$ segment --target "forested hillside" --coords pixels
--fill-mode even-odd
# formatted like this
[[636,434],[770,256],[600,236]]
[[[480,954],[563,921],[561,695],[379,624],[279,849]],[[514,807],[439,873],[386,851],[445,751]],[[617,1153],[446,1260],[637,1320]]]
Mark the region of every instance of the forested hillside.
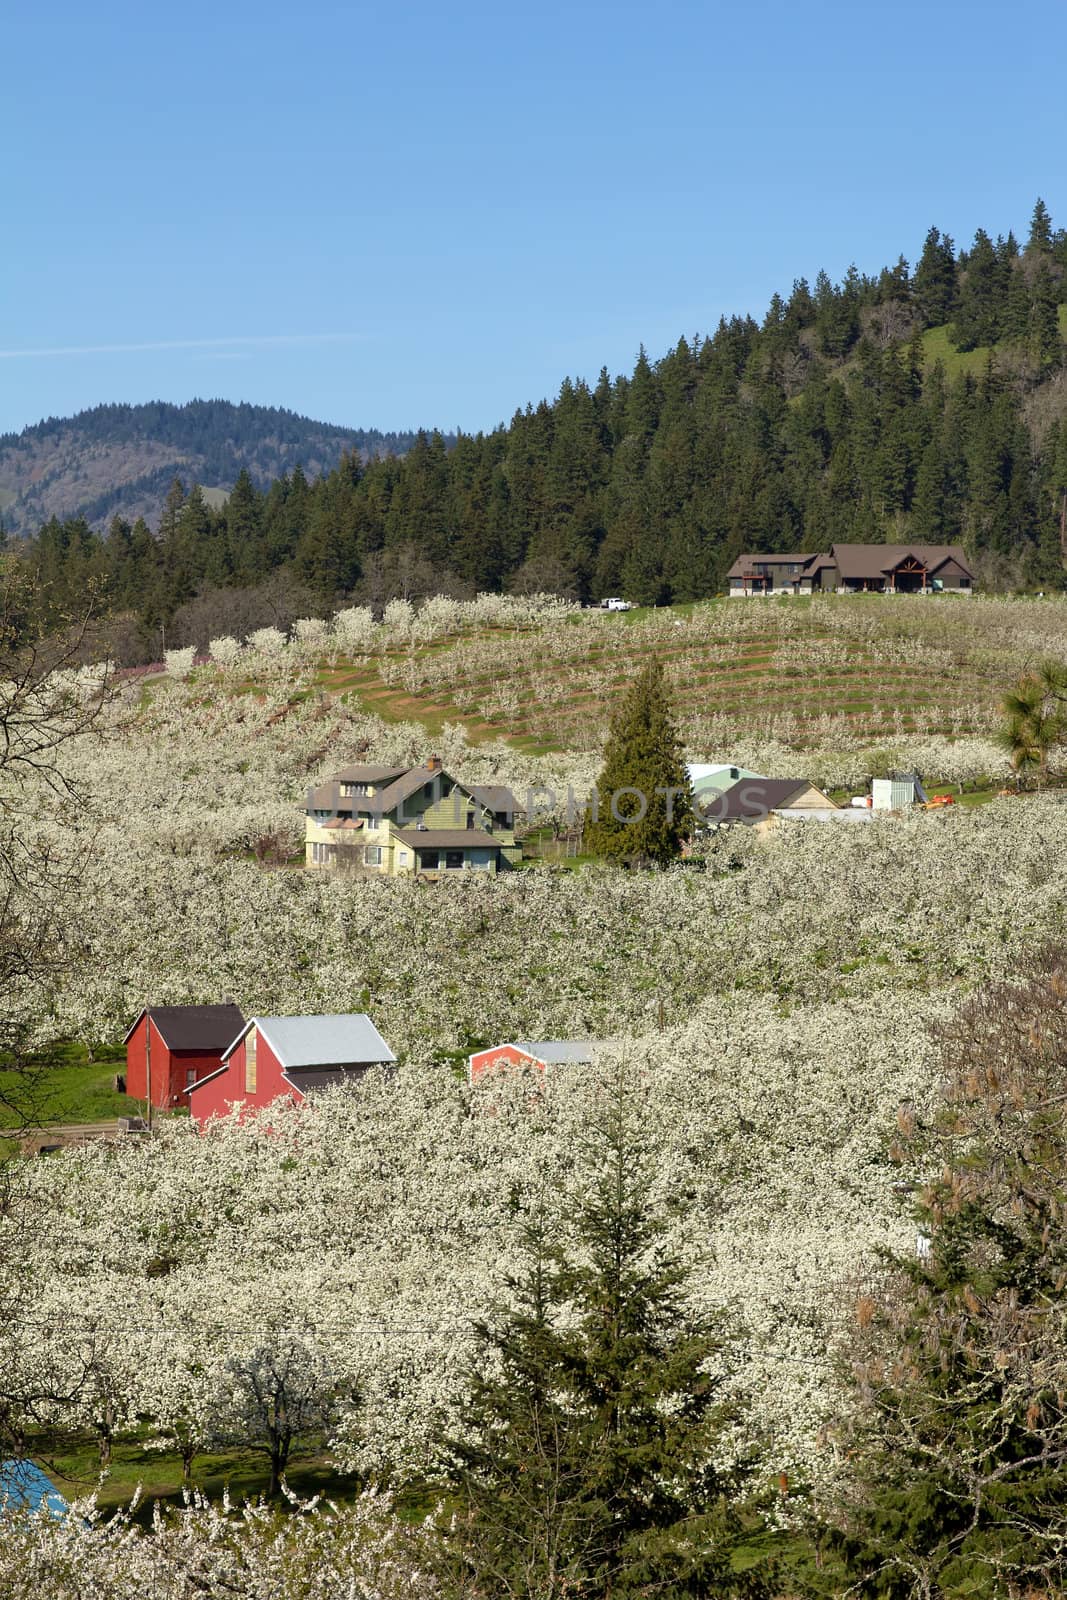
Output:
[[355,452],[363,461],[385,452],[403,454],[415,435],[336,427],[316,422],[279,408],[198,400],[179,406],[159,402],[143,405],[102,405],[71,418],[50,418],[17,434],[0,435],[0,515],[9,532],[32,535],[48,517],[80,517],[103,531],[113,515],[158,521],[168,488],[176,475],[222,494],[229,490],[243,467],[261,488],[300,463],[313,478],[336,467],[344,451]]
[[836,540],[962,542],[984,586],[1062,588],[1067,544],[1067,238],[1038,200],[1025,244],[980,232],[965,251],[931,227],[914,268],[904,259],[872,276],[850,269],[843,282],[797,280],[788,296],[775,295],[761,323],[746,315],[723,320],[711,337],[683,338],[658,362],[641,352],[630,375],[563,382],[556,398],[517,412],[508,426],[456,440],[419,433],[404,458],[353,449],[317,482],[307,455],[263,492],[253,471],[241,473],[227,505],[215,509],[189,482],[173,483],[157,529],[118,516],[102,539],[84,521],[48,523],[29,551],[59,600],[99,575],[117,607],[135,609],[144,630],[168,627],[207,595],[283,582],[320,607],[347,593],[373,605],[396,594],[548,589],[585,598],[620,592],[639,602],[695,599],[714,593],[742,548],[818,550]]

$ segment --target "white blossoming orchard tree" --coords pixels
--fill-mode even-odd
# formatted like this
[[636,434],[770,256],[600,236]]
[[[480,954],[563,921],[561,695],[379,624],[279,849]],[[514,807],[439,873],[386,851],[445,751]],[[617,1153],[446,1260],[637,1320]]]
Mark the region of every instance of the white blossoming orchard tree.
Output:
[[240,641],[228,636],[223,636],[211,640],[209,646],[209,654],[212,661],[217,667],[224,671],[234,668],[242,657],[244,647]]
[[190,1594],[225,1595],[231,1600],[412,1600],[442,1600],[440,1589],[428,1574],[424,1534],[398,1518],[385,1498],[369,1492],[347,1506],[293,1502],[295,1515],[280,1517],[275,1507],[212,1505],[195,1495],[183,1509],[166,1518],[158,1510],[147,1533],[134,1520],[137,1507],[106,1519],[90,1501],[77,1503],[68,1517],[7,1516],[0,1545],[0,1590],[8,1600],[86,1600],[130,1600],[131,1596],[179,1600]]
[[370,651],[375,641],[377,629],[371,609],[367,607],[353,607],[343,609],[334,616],[332,624],[333,639],[338,650],[354,655],[360,655]]
[[384,609],[383,622],[385,628],[394,640],[405,641],[410,637],[415,617],[414,607],[409,600],[397,598],[388,602]]
[[168,649],[165,653],[165,665],[168,676],[177,680],[182,680],[189,677],[193,669],[196,652],[194,645],[175,649]]

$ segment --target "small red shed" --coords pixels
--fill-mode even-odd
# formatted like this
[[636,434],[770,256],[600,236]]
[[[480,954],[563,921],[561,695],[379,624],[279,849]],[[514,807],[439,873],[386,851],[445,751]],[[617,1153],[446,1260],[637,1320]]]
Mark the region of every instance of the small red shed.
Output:
[[230,1043],[217,1070],[195,1083],[190,1098],[190,1111],[198,1128],[217,1116],[226,1116],[236,1107],[261,1108],[284,1096],[296,1104],[315,1091],[359,1077],[375,1066],[394,1064],[396,1058],[370,1019],[364,1013],[286,1017],[255,1017],[246,1022]]
[[551,1065],[592,1063],[598,1051],[605,1049],[605,1042],[589,1040],[556,1040],[539,1042],[525,1041],[504,1043],[475,1052],[469,1058],[470,1082],[474,1082],[489,1070],[507,1065],[532,1067],[542,1070]]
[[244,1027],[244,1015],[234,1003],[220,1005],[151,1007],[141,1012],[125,1037],[127,1057],[126,1092],[133,1098],[151,1102],[159,1110],[190,1104],[186,1095],[194,1083],[218,1070],[225,1051]]

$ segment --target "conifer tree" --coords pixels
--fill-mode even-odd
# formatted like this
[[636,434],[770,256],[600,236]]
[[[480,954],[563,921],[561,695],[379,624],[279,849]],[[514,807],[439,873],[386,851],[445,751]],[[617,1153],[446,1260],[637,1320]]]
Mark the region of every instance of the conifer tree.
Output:
[[225,508],[225,520],[229,567],[241,583],[248,583],[265,574],[262,558],[262,526],[263,498],[255,487],[247,468],[242,468],[234,484]]
[[620,1067],[581,1155],[570,1225],[547,1223],[542,1206],[524,1233],[522,1271],[508,1281],[510,1303],[497,1327],[478,1328],[479,1352],[462,1438],[453,1445],[451,1519],[444,1541],[445,1594],[506,1596],[513,1600],[627,1600],[653,1595],[665,1600],[765,1593],[765,1578],[755,1566],[736,1573],[730,1557],[742,1539],[758,1532],[749,1462],[723,1467],[723,1432],[739,1415],[708,1368],[722,1365],[723,1329],[686,1306],[686,1275],[665,1246],[665,1223],[652,1204],[652,1165],[640,1138],[640,1106]]
[[1003,322],[1003,333],[1005,338],[1018,342],[1024,342],[1029,335],[1031,314],[1030,301],[1030,291],[1025,270],[1020,264],[1011,271],[1008,283]]
[[1031,772],[1036,772],[1040,781],[1047,781],[1051,752],[1067,743],[1067,667],[1049,659],[1032,671],[1023,674],[1002,700],[1005,722],[999,739],[1009,754],[1013,769],[1021,780]]
[[1056,286],[1047,261],[1041,259],[1033,277],[1027,333],[1030,352],[1039,366],[1054,361],[1062,351],[1062,338],[1059,330]]
[[1027,250],[1046,252],[1052,249],[1052,229],[1051,218],[1043,200],[1039,197],[1036,201],[1032,215]]
[[927,234],[923,249],[912,280],[913,294],[925,327],[939,326],[949,321],[955,309],[956,293],[956,264],[952,239],[933,226]]
[[117,515],[111,519],[105,546],[108,594],[111,603],[117,607],[129,604],[134,592],[131,582],[133,565],[132,525],[125,519]]
[[169,487],[161,514],[158,530],[159,541],[164,545],[174,540],[181,511],[185,503],[186,491],[181,479],[176,476]]
[[962,277],[954,322],[955,339],[960,350],[968,350],[995,343],[999,337],[1002,317],[1001,298],[1002,265],[993,244],[984,229],[978,229]]
[[653,655],[639,674],[612,722],[592,815],[584,834],[585,847],[594,853],[644,863],[664,865],[679,855],[691,821],[691,795],[680,743],[673,722],[661,663]]

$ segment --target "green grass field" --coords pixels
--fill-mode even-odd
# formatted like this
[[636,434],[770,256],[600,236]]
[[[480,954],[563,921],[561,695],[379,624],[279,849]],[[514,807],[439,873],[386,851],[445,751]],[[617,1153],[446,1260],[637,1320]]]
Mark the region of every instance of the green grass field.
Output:
[[0,1061],[0,1129],[12,1130],[31,1125],[77,1124],[112,1120],[119,1116],[140,1114],[144,1105],[114,1090],[115,1074],[125,1073],[125,1049],[120,1045],[111,1045],[90,1051],[82,1044],[58,1045],[45,1056],[32,1059],[24,1070],[5,1069]]
[[[183,1499],[182,1462],[176,1453],[147,1449],[136,1439],[115,1442],[107,1475],[102,1480],[97,1441],[85,1435],[62,1435],[33,1441],[32,1455],[68,1501],[95,1493],[99,1507],[112,1511],[129,1505],[139,1490],[143,1499],[138,1520],[149,1521],[154,1501],[180,1507]],[[219,1499],[226,1490],[237,1503],[266,1496],[269,1485],[269,1470],[266,1455],[244,1448],[201,1453],[192,1459],[191,1485],[213,1499]],[[322,1452],[317,1450],[294,1454],[285,1478],[292,1490],[305,1499],[321,1493],[338,1502],[353,1499],[361,1487],[358,1478],[335,1471]]]
[[[950,381],[964,374],[979,376],[984,370],[990,355],[1007,357],[1013,348],[1005,342],[992,346],[979,347],[971,351],[958,351],[950,338],[951,324],[927,330],[922,337],[925,364],[928,369],[940,360]],[[1067,305],[1061,305],[1058,309],[1058,317],[1061,334],[1067,339]]]
[[950,381],[966,373],[979,377],[984,370],[991,354],[995,356],[1002,346],[980,347],[966,352],[957,350],[950,337],[950,326],[945,326],[929,329],[922,337],[925,364],[927,368],[933,367],[937,361],[941,362]]

